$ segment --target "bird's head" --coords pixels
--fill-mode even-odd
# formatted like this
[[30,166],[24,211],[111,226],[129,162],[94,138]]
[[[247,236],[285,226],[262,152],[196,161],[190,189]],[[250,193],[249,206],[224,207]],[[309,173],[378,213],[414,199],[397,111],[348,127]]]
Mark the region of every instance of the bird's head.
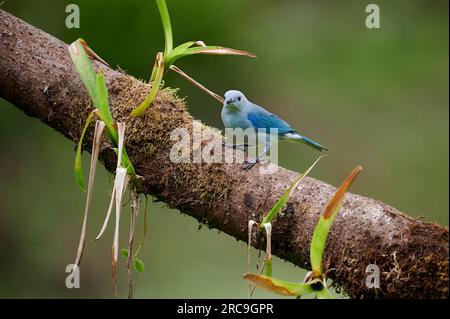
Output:
[[248,101],[242,92],[235,90],[230,90],[225,93],[224,98],[225,96],[224,102],[224,106],[228,108],[241,109],[245,106]]

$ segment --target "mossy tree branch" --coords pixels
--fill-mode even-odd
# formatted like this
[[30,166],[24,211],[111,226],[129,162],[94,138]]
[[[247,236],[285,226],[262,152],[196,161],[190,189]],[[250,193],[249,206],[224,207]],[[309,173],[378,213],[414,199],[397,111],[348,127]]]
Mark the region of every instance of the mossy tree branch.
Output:
[[[258,170],[242,171],[241,165],[205,164],[174,164],[168,159],[171,146],[170,133],[174,128],[184,127],[191,131],[193,119],[173,92],[166,90],[160,92],[153,105],[143,117],[133,118],[129,116],[131,109],[144,100],[149,86],[129,76],[95,63],[96,68],[103,71],[109,91],[112,113],[115,119],[125,122],[127,127],[126,147],[139,175],[143,176],[143,192],[158,197],[170,206],[236,238],[245,241],[247,237],[247,223],[249,219],[260,220],[298,174],[281,168],[274,174],[259,174]],[[448,298],[448,228],[414,219],[379,201],[354,194],[347,194],[341,212],[336,219],[328,239],[324,259],[324,269],[335,284],[352,297],[421,298]],[[0,96],[22,109],[27,115],[38,118],[75,142],[79,139],[84,121],[92,108],[89,98],[71,62],[65,43],[5,12],[0,10]],[[284,210],[284,214],[274,219],[272,253],[301,267],[309,267],[309,248],[312,232],[324,207],[335,191],[334,187],[312,178],[306,178],[301,187],[295,192]],[[378,290],[365,288],[366,266],[372,262],[380,266],[381,286]],[[104,146],[99,157],[110,172],[115,169],[115,156],[111,148]],[[255,240],[255,247],[263,248],[265,239],[261,236]],[[92,137],[92,130],[85,140],[88,150]],[[204,127],[205,132],[211,132],[210,128]]]

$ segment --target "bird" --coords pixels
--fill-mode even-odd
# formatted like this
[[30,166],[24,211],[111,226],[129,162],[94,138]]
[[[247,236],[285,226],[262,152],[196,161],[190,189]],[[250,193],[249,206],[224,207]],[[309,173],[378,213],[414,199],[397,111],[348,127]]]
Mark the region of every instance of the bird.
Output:
[[224,95],[224,101],[221,116],[222,121],[225,127],[234,129],[239,128],[244,130],[249,128],[257,130],[262,130],[266,132],[266,142],[263,151],[257,157],[255,161],[244,166],[245,171],[249,169],[262,160],[265,155],[270,151],[270,129],[277,129],[277,137],[282,140],[297,141],[305,144],[319,151],[328,151],[328,148],[301,134],[290,126],[286,121],[271,113],[262,107],[249,101],[242,92],[235,90],[229,90]]

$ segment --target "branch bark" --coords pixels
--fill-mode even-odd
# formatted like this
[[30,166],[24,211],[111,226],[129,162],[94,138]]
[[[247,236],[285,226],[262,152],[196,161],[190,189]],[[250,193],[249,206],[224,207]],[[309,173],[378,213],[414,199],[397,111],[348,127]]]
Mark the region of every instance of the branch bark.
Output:
[[[244,242],[247,237],[247,223],[249,219],[260,220],[298,174],[280,167],[275,174],[260,174],[256,168],[246,173],[239,164],[174,164],[169,159],[171,146],[170,133],[173,129],[183,127],[191,131],[193,119],[180,99],[171,91],[164,89],[144,116],[135,119],[129,116],[130,111],[143,100],[148,90],[148,85],[97,63],[96,67],[104,72],[110,96],[111,109],[115,119],[125,122],[127,127],[126,148],[139,175],[143,176],[143,192],[158,197],[169,205],[195,218],[210,227],[216,228]],[[336,287],[341,287],[352,298],[448,298],[448,228],[414,219],[377,200],[349,193],[346,197],[341,211],[333,224],[327,243],[324,259],[324,267]],[[0,10],[0,96],[19,107],[28,115],[39,119],[73,141],[78,141],[85,120],[92,107],[90,100],[70,60],[65,43],[5,12]],[[273,224],[273,254],[304,268],[309,267],[309,246],[313,230],[328,201],[334,193],[334,187],[312,178],[306,178],[285,207],[283,216],[277,217]],[[365,268],[369,264],[379,265],[381,278],[379,289],[367,289]],[[110,147],[103,147],[100,157],[108,171],[114,171],[116,158]],[[264,248],[264,236],[256,236],[255,248]],[[86,141],[86,149],[90,147],[92,130]],[[204,132],[214,134],[211,128],[203,126]]]

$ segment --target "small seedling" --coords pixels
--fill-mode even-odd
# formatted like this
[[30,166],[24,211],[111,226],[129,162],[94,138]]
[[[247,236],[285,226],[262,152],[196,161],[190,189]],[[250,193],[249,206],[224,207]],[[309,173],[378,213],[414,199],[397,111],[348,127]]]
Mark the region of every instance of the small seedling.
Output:
[[121,251],[120,251],[122,256],[128,259],[131,257],[133,267],[137,272],[141,273],[145,271],[145,265],[143,262],[143,261],[136,257],[129,254],[129,250],[127,249],[121,249]]
[[284,281],[261,275],[248,273],[244,275],[244,279],[259,288],[267,290],[280,295],[300,297],[310,293],[315,293],[317,299],[333,299],[332,295],[326,286],[326,278],[322,268],[322,258],[325,247],[327,237],[332,223],[341,207],[345,194],[355,179],[362,170],[362,166],[357,166],[344,181],[338,189],[333,197],[329,202],[325,210],[321,216],[318,223],[315,228],[311,242],[310,255],[310,259],[312,271],[308,272],[303,283],[296,283]]
[[156,0],[163,27],[165,39],[165,47],[164,52],[157,52],[156,59],[150,78],[151,86],[149,93],[143,102],[136,108],[131,113],[132,116],[141,116],[151,104],[160,88],[165,71],[170,69],[179,74],[183,73],[183,76],[192,82],[197,85],[198,83],[179,69],[173,66],[173,63],[179,59],[184,57],[196,54],[232,55],[256,57],[254,54],[246,51],[237,50],[220,46],[208,46],[202,41],[189,41],[173,48],[173,36],[169,12],[165,0]]
[[[247,251],[248,267],[249,270],[251,262],[250,257],[250,251],[252,234],[252,230],[254,225],[259,225],[260,230],[264,229],[266,234],[266,252],[263,264],[260,271],[260,276],[266,268],[266,275],[271,278],[272,274],[272,265],[271,242],[272,226],[271,222],[276,216],[283,208],[289,200],[291,194],[315,166],[319,161],[322,158],[327,155],[323,155],[318,157],[315,161],[304,173],[299,175],[285,191],[282,195],[277,201],[271,209],[263,218],[262,222],[258,224],[255,220],[250,220],[248,223],[248,249]],[[254,289],[250,283],[249,290],[249,296],[250,298],[254,290]]]
[[148,198],[146,197],[144,208],[144,212],[143,231],[141,239],[138,248],[137,248],[135,253],[130,254],[131,249],[130,248],[130,244],[128,249],[121,249],[121,253],[125,258],[129,259],[131,255],[131,261],[134,267],[137,272],[141,273],[145,270],[145,266],[143,262],[138,258],[137,257],[142,247],[143,247],[147,232],[147,210]]

